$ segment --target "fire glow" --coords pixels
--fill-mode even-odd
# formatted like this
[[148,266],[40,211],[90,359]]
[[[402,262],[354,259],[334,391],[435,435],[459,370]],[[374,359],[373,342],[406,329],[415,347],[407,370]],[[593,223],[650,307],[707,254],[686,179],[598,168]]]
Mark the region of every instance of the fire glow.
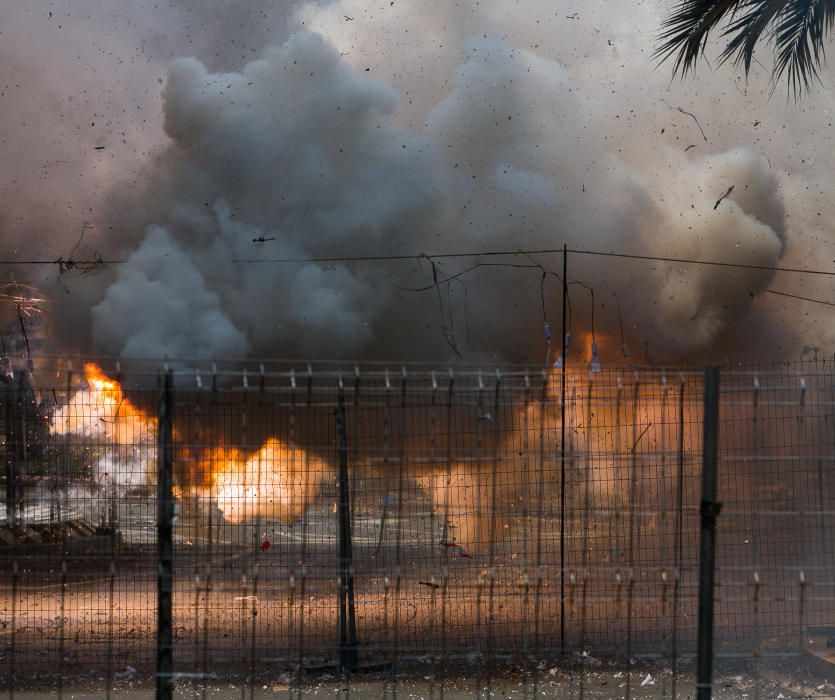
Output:
[[109,378],[96,363],[87,363],[84,368],[85,386],[72,393],[67,404],[57,409],[50,421],[50,431],[56,435],[75,435],[90,439],[95,445],[93,450],[92,477],[97,484],[118,487],[140,486],[149,483],[156,467],[156,419],[139,408],[127,398],[119,382]]
[[[268,438],[260,448],[250,453],[239,449],[217,446],[198,456],[181,447],[175,450],[178,459],[184,463],[180,472],[193,476],[191,486],[198,486],[199,494],[214,500],[229,522],[236,523],[259,516],[290,523],[302,514],[318,494],[322,479],[327,469],[325,462],[309,453],[275,438]],[[119,486],[140,486],[155,481],[157,420],[130,401],[119,381],[107,376],[96,363],[86,363],[84,370],[85,386],[72,394],[68,403],[56,411],[50,423],[51,433],[59,435],[76,435],[92,439],[100,445],[93,466],[93,478],[97,483]],[[181,442],[175,429],[175,443]]]
[[258,517],[290,523],[302,515],[318,494],[322,479],[327,470],[325,462],[308,452],[282,442],[271,437],[254,453],[247,455],[236,449],[217,448],[213,450],[208,466],[212,479],[211,494],[227,521],[235,523]]
[[[446,465],[421,465],[411,475],[443,518],[443,544],[458,545],[476,553],[484,543],[508,537],[516,518],[541,488],[552,490],[561,451],[560,407],[561,371],[551,370],[544,402],[532,401],[505,417],[499,434],[493,434],[501,417],[486,414],[478,418],[485,439],[497,439],[495,465],[489,460],[453,461]],[[623,386],[620,377],[606,377],[573,367],[567,378],[565,454],[571,469],[581,468],[595,484],[616,484],[612,471],[618,468],[611,455],[641,452],[670,453],[678,443],[678,411],[682,411],[683,444],[687,452],[698,448],[697,423],[688,404],[679,403],[679,382],[635,381]],[[230,524],[260,519],[291,524],[310,509],[333,466],[324,456],[273,436],[249,449],[225,445],[219,436],[212,446],[187,445],[182,433],[175,428],[174,435],[178,495],[192,494],[216,506]],[[93,475],[98,483],[119,486],[149,485],[155,482],[157,420],[129,399],[120,383],[106,375],[96,364],[85,365],[85,382],[53,416],[50,429],[56,434],[84,436],[95,441]],[[622,494],[603,491],[595,489],[602,504],[617,502]],[[516,445],[521,434],[535,458],[524,458]]]
[[96,363],[86,363],[84,369],[84,375],[87,386],[73,393],[68,404],[62,407],[53,415],[50,427],[52,432],[58,434],[72,434],[103,439],[118,445],[128,445],[149,440],[153,441],[156,431],[156,420],[134,405],[125,395],[120,383],[108,377]]

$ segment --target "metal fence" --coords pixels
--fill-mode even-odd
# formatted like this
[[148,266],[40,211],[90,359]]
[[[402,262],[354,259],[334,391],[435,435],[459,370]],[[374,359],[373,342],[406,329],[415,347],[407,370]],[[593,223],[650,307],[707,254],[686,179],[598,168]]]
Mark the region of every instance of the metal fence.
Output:
[[[661,697],[675,697],[692,678],[696,646],[703,417],[703,374],[691,371],[504,368],[500,370],[263,365],[232,369],[196,363],[166,372],[44,361],[7,378],[4,400],[6,482],[0,570],[4,688],[87,683],[107,690],[162,669],[167,678],[202,685],[224,679],[300,693],[314,675],[372,670],[386,689],[410,677],[434,679],[465,668],[480,689],[502,669],[518,669],[535,690],[558,661],[582,694],[588,676],[600,668],[626,668],[619,693],[637,693],[645,673],[660,675]],[[769,658],[806,656],[835,636],[833,524],[833,367],[828,362],[722,371],[719,443],[715,648],[720,670],[742,658],[755,670]]]

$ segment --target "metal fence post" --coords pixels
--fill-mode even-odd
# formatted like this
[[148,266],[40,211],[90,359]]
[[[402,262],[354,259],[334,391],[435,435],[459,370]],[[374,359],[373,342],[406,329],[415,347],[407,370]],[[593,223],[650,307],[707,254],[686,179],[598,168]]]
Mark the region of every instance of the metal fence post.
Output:
[[563,658],[566,652],[565,640],[565,534],[566,520],[565,516],[566,506],[566,451],[565,447],[566,437],[566,391],[567,345],[568,331],[566,314],[568,297],[567,268],[567,244],[564,244],[563,249],[562,339],[561,396],[560,486],[560,630],[559,634],[560,644],[560,653]]
[[355,670],[358,665],[358,647],[355,617],[354,584],[350,502],[350,489],[348,469],[348,455],[344,393],[340,380],[336,417],[338,440],[338,490],[339,496],[338,511],[340,577],[339,584],[339,665],[342,670]]
[[157,654],[156,677],[156,700],[172,700],[172,603],[173,581],[173,530],[174,502],[172,488],[173,444],[172,435],[173,381],[171,371],[165,371],[158,405],[157,500],[158,579]]
[[703,458],[701,511],[701,534],[700,538],[697,670],[697,700],[710,700],[712,693],[715,549],[716,539],[716,521],[722,505],[716,501],[717,491],[717,471],[720,373],[717,366],[705,369],[703,429]]
[[6,523],[13,528],[17,525],[16,518],[17,509],[18,491],[17,487],[19,466],[18,461],[19,456],[17,447],[18,441],[16,400],[17,395],[16,388],[13,381],[9,381],[3,387],[3,394],[5,406],[5,416],[4,414],[6,444],[5,449],[6,475]]

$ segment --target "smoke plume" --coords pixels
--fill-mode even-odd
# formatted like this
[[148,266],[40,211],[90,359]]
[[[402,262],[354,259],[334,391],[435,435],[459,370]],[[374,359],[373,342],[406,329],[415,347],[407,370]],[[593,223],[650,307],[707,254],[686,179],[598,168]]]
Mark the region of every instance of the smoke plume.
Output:
[[[158,12],[151,24],[116,21],[105,33],[112,53],[143,47],[142,68],[110,66],[94,55],[80,55],[77,64],[102,67],[117,90],[108,98],[89,84],[104,125],[75,130],[78,149],[104,144],[109,166],[94,171],[86,186],[55,171],[45,189],[74,205],[60,216],[47,206],[40,222],[56,239],[33,248],[69,259],[119,258],[122,264],[51,270],[40,278],[53,297],[52,329],[54,343],[126,357],[212,358],[250,355],[438,360],[499,359],[541,362],[545,354],[544,322],[559,328],[561,256],[549,253],[435,259],[438,253],[577,249],[744,264],[749,269],[571,254],[568,267],[572,338],[592,333],[604,358],[648,361],[796,357],[804,346],[829,347],[833,341],[822,306],[773,295],[768,288],[821,298],[831,291],[829,280],[775,274],[767,269],[781,263],[819,267],[832,258],[825,225],[831,206],[826,183],[832,164],[816,145],[832,97],[822,90],[803,108],[770,99],[764,77],[742,85],[729,71],[702,72],[693,84],[669,84],[669,66],[658,68],[649,59],[664,2],[618,8],[524,0],[509,17],[502,2],[465,3],[429,13],[416,1],[343,0],[325,5],[306,3],[280,20],[256,2],[232,11],[222,3],[205,11],[225,20],[218,30],[191,25],[197,15],[189,2]],[[38,179],[22,173],[16,186],[24,206],[9,205],[20,239],[36,216]],[[102,19],[90,13],[67,20],[81,37],[103,28]],[[51,94],[61,91],[42,57],[33,72]],[[33,48],[16,40],[7,51],[32,59]],[[14,14],[20,27],[48,20],[32,15]],[[587,348],[572,340],[571,357],[588,361]],[[776,340],[747,348],[752,334]],[[393,259],[351,261],[354,255]]]

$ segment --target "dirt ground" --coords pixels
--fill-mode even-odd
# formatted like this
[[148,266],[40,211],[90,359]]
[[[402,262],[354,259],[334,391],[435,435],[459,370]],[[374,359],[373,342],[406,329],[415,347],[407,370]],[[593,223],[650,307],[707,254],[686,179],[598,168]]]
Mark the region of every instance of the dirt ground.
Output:
[[[176,531],[174,626],[176,670],[215,672],[220,680],[241,676],[254,667],[257,683],[180,679],[174,697],[230,699],[321,697],[388,698],[647,698],[694,698],[694,668],[683,663],[674,679],[667,658],[630,667],[610,666],[604,654],[638,656],[669,648],[674,622],[680,651],[694,640],[695,585],[684,577],[679,596],[680,615],[672,616],[673,589],[649,566],[629,597],[605,566],[588,578],[588,594],[568,580],[566,608],[568,649],[592,649],[602,660],[591,657],[567,667],[542,662],[537,668],[458,664],[454,675],[427,664],[396,677],[390,674],[341,677],[334,672],[307,673],[299,679],[270,669],[293,667],[300,648],[305,650],[305,663],[328,663],[335,649],[337,587],[336,532],[331,504],[323,501],[310,511],[305,532],[272,522],[267,528],[221,524],[210,531],[196,519],[183,518]],[[125,551],[110,558],[93,554],[73,560],[63,574],[60,559],[21,562],[19,575],[0,572],[0,641],[7,655],[0,657],[0,698],[13,696],[7,689],[8,651],[14,648],[14,669],[19,682],[13,698],[28,700],[62,697],[84,700],[106,697],[128,700],[153,697],[156,585],[151,501],[139,498],[121,505]],[[397,526],[402,538],[399,557],[390,539],[381,535],[382,523],[356,510],[355,552],[357,617],[363,652],[375,660],[410,655],[433,653],[448,660],[493,650],[529,658],[537,646],[535,628],[543,649],[558,649],[559,591],[554,568],[543,567],[544,583],[538,593],[525,577],[529,556],[509,540],[499,575],[492,579],[485,555],[441,548],[426,513],[416,511]],[[721,700],[772,698],[835,698],[835,679],[811,670],[802,657],[749,660],[741,663],[718,662],[714,697]],[[729,615],[727,604],[719,625],[728,634],[740,616]],[[105,693],[105,661],[109,657],[114,681],[110,693]],[[55,669],[63,666],[66,679],[59,694]],[[443,587],[436,582],[445,566],[450,579]],[[392,585],[394,570],[403,571],[399,589]]]
[[[268,698],[333,697],[338,698],[407,698],[417,700],[484,698],[519,700],[531,698],[595,698],[659,700],[663,698],[691,699],[695,697],[694,670],[690,665],[682,669],[675,681],[669,668],[643,665],[628,672],[622,668],[608,666],[585,668],[539,665],[543,667],[528,671],[508,669],[496,671],[470,669],[466,674],[437,677],[393,677],[388,673],[342,677],[326,671],[296,679],[286,676],[268,682],[248,683],[197,682],[182,680],[177,684],[174,695],[179,700],[210,698],[214,700]],[[715,674],[713,697],[717,700],[782,700],[805,698],[835,698],[835,674],[828,679],[801,659],[796,658],[738,665]],[[107,697],[123,700],[137,700],[154,696],[152,678],[127,674],[122,670],[109,695],[100,688],[72,686],[63,689],[59,696],[71,700],[90,700]],[[48,690],[29,689],[13,693],[16,700],[42,700],[59,697],[58,689],[53,687]]]

